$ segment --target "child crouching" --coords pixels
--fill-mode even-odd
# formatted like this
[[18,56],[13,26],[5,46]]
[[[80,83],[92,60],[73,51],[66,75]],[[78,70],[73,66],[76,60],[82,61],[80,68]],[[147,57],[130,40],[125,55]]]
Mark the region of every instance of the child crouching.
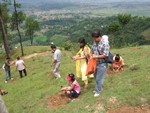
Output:
[[75,75],[72,73],[68,74],[68,76],[66,78],[67,82],[68,80],[69,86],[65,87],[63,87],[62,86],[61,91],[65,91],[66,94],[69,95],[70,98],[77,98],[80,94],[80,86],[76,79],[75,80]]

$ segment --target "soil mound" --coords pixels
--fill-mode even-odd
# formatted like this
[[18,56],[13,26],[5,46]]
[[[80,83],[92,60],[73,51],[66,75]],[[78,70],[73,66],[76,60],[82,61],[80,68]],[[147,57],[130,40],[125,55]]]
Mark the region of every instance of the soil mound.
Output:
[[61,105],[65,105],[65,104],[69,103],[70,99],[70,98],[66,96],[63,92],[61,92],[59,93],[49,97],[48,98],[47,108],[50,108],[57,107]]
[[133,107],[131,106],[127,107],[123,107],[111,110],[110,110],[105,113],[150,113],[150,105],[141,105],[143,106]]

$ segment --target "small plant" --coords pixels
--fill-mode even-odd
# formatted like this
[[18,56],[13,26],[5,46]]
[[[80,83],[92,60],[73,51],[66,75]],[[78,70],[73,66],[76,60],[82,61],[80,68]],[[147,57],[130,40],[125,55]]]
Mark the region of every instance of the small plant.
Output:
[[134,71],[139,69],[139,66],[137,64],[133,64],[128,68],[132,71]]

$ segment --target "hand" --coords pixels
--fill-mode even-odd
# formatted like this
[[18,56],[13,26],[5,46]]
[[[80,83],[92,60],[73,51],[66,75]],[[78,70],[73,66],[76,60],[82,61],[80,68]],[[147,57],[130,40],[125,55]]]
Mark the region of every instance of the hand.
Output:
[[60,91],[66,91],[66,87],[64,87],[60,89],[62,90]]
[[71,58],[75,61],[76,60],[76,56],[74,56]]
[[73,59],[74,61],[78,60],[79,57],[78,56],[74,56]]

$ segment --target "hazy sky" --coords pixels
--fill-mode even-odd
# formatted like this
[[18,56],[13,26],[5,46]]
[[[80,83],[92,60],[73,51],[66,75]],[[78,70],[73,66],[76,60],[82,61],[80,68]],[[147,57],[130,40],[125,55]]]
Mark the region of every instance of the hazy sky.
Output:
[[132,2],[130,1],[134,2],[132,1],[139,2],[148,2],[149,1],[150,3],[150,0],[15,0],[18,2],[53,2],[51,1],[60,2],[79,2],[83,3],[84,2]]

